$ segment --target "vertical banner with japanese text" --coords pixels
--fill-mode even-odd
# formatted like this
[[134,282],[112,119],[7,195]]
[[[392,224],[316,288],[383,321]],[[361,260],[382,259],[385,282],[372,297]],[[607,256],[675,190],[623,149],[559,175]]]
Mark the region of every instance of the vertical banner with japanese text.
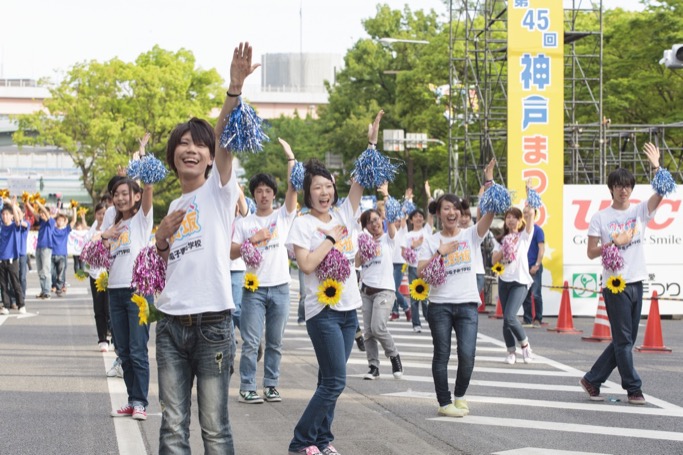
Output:
[[507,171],[508,186],[515,194],[514,204],[519,206],[525,197],[525,182],[530,179],[530,186],[540,194],[543,202],[538,214],[537,223],[545,231],[545,254],[543,262],[545,270],[551,275],[552,284],[560,287],[563,283],[563,219],[564,139],[563,135],[564,119],[564,65],[563,0],[509,0],[508,5],[508,129]]

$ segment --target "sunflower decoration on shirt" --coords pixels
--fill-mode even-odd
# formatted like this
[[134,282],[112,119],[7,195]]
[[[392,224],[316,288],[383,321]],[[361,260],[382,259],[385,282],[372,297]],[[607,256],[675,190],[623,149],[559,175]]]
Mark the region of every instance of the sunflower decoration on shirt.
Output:
[[505,269],[504,265],[500,262],[496,262],[492,267],[492,272],[498,276],[502,275],[504,273]]
[[153,304],[149,304],[146,298],[139,294],[133,294],[131,301],[137,305],[139,309],[139,313],[138,315],[139,321],[139,325],[147,325],[153,322],[155,322],[161,319],[161,314]]
[[343,284],[349,278],[351,271],[348,259],[336,248],[332,248],[318,266],[315,272],[318,279],[321,283],[318,288],[318,298],[320,303],[324,305],[334,306],[340,301],[343,288]]
[[259,283],[258,276],[254,273],[246,273],[245,276],[244,284],[244,288],[248,290],[249,291],[254,292],[258,289],[259,285]]
[[412,298],[417,301],[421,301],[426,300],[429,294],[430,288],[429,284],[421,278],[417,278],[411,282],[409,287],[411,299]]
[[619,248],[613,243],[602,245],[602,263],[604,268],[611,273],[611,274],[607,281],[606,286],[612,293],[617,294],[625,290],[626,284],[622,275],[617,272],[624,267],[624,260],[619,251]]

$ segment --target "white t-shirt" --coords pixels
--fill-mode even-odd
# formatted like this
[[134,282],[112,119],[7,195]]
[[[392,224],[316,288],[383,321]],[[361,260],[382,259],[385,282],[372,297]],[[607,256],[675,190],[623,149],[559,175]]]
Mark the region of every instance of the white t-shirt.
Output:
[[[85,242],[89,242],[96,233],[102,231],[97,229],[97,222],[95,221],[88,231],[85,238]],[[88,271],[90,278],[97,279],[102,272],[107,270],[104,268],[98,268],[90,267]]]
[[392,256],[396,245],[395,240],[390,238],[388,234],[383,234],[376,242],[375,257],[362,265],[361,278],[362,283],[373,288],[387,290],[394,290],[393,268]]
[[289,270],[289,260],[285,244],[294,219],[296,215],[296,211],[288,213],[285,205],[279,209],[273,211],[270,215],[263,217],[253,214],[241,219],[236,222],[232,241],[241,245],[260,230],[267,227],[272,237],[268,240],[264,240],[254,245],[262,255],[262,261],[256,273],[259,280],[259,287],[265,287],[276,286],[289,283],[290,279]]
[[430,260],[441,244],[454,241],[458,242],[458,249],[443,258],[446,272],[446,282],[440,286],[432,286],[429,293],[429,304],[447,303],[451,304],[468,303],[479,303],[480,299],[476,281],[476,274],[474,263],[476,255],[475,250],[479,249],[484,237],[478,235],[476,225],[465,229],[461,229],[457,236],[451,237],[444,237],[440,231],[426,239],[418,257],[419,261]]
[[[241,272],[246,272],[246,265],[244,261],[241,257],[231,260],[230,267],[230,271]],[[239,221],[240,219],[244,218],[238,213],[233,224],[233,231],[228,238],[231,242],[234,232],[235,226]]]
[[230,236],[235,215],[235,208],[239,194],[234,168],[229,180],[225,186],[221,185],[219,173],[214,169],[206,181],[201,187],[174,200],[169,207],[169,213],[179,209],[186,211],[182,224],[170,240],[170,248],[166,276],[166,285],[157,302],[157,308],[166,314],[180,315],[222,311],[235,308],[232,297],[230,273]]
[[405,225],[398,229],[397,228],[394,238],[395,247],[393,248],[392,259],[392,264],[404,264],[406,263],[405,259],[402,255],[402,247],[404,247],[405,241],[405,237],[407,233],[407,227]]
[[135,260],[142,249],[150,244],[150,237],[153,226],[153,208],[145,215],[141,207],[136,214],[127,220],[121,220],[122,231],[118,238],[109,240],[111,265],[109,270],[108,287],[113,289],[120,288],[130,288]]
[[[325,235],[319,229],[328,230],[338,225],[347,227],[343,236],[334,246],[348,258],[352,251],[354,256],[356,248],[353,241],[353,233],[359,227],[356,221],[357,213],[352,213],[351,202],[347,198],[339,208],[330,210],[331,220],[326,223],[309,214],[295,218],[286,243],[313,251],[325,240]],[[351,272],[348,279],[344,282],[340,301],[330,309],[337,311],[347,311],[359,308],[362,304],[356,276],[352,265]],[[305,316],[307,320],[319,314],[325,306],[318,301],[317,294],[320,283],[315,272],[304,274],[305,296]]]
[[[530,287],[533,281],[529,271],[528,258],[528,252],[533,235],[533,231],[529,234],[525,228],[517,237],[517,243],[515,249],[515,259],[512,263],[504,264],[504,273],[499,277],[501,281],[509,282],[517,282]],[[502,251],[502,242],[495,247],[494,251]]]
[[[428,239],[429,239],[433,236],[432,231],[433,233],[432,227],[426,224],[423,228],[418,231],[412,230],[407,232],[405,236],[403,247],[407,249],[408,248],[412,248],[412,241],[415,239],[424,239],[422,243],[419,247],[414,248],[416,252],[416,257],[419,259],[421,256],[421,252],[423,251]],[[408,264],[411,266],[416,266],[416,264]]]
[[599,237],[602,245],[611,242],[615,236],[634,227],[634,234],[630,243],[619,247],[619,251],[624,261],[624,267],[616,272],[603,271],[603,287],[612,274],[621,274],[626,283],[632,283],[648,279],[644,249],[646,226],[656,212],[648,213],[648,200],[636,204],[630,204],[626,210],[619,210],[609,207],[594,214],[589,224],[588,237]]

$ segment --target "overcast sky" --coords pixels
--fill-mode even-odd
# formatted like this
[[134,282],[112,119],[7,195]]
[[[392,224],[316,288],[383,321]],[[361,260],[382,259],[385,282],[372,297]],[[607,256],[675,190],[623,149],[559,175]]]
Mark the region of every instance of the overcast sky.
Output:
[[[158,44],[165,49],[176,50],[182,47],[192,50],[200,66],[207,68],[215,67],[226,78],[232,49],[238,41],[247,40],[253,44],[257,63],[263,53],[288,52],[325,52],[342,54],[359,39],[366,37],[360,20],[374,16],[377,2],[370,0],[210,0],[193,2],[174,0],[121,0],[116,2],[85,0],[3,0],[0,4],[0,78],[31,78],[50,77],[61,80],[61,74],[76,62],[93,59],[102,61],[117,57],[129,61]],[[448,9],[442,0],[383,0],[392,7],[400,9],[407,4],[412,10],[433,8],[445,17]],[[640,9],[639,0],[603,0],[605,9],[620,6],[627,9]],[[256,74],[251,83],[257,83],[261,77]],[[303,41],[301,46],[300,24],[303,30]]]

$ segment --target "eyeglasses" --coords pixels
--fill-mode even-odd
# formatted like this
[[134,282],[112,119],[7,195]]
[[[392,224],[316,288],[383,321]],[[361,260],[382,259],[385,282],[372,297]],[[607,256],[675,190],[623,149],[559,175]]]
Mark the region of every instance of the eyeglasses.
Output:
[[624,190],[631,191],[634,189],[630,186],[614,185],[614,187],[613,187],[615,191],[622,191]]

